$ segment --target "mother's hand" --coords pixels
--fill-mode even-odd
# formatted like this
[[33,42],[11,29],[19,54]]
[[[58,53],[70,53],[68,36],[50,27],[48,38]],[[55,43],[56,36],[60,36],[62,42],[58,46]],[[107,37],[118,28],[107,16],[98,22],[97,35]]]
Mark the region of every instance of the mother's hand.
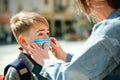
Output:
[[51,37],[50,40],[51,49],[50,49],[55,57],[62,60],[66,62],[66,58],[67,54],[66,53],[62,48],[58,42],[55,38]]
[[31,43],[30,47],[29,45],[28,48],[28,53],[30,54],[32,59],[42,66],[44,65],[44,61],[45,59],[49,59],[48,49],[46,43],[43,44],[43,48],[39,47],[39,45],[35,43]]

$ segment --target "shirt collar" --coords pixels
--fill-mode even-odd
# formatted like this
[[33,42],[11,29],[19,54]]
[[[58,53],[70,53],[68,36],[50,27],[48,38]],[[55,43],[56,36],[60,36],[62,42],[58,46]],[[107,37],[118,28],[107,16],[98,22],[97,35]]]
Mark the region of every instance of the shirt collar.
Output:
[[116,17],[120,16],[120,8],[116,10],[111,13],[107,18],[108,19],[112,19]]
[[25,54],[26,53],[21,52],[19,55],[18,59],[22,59],[22,60],[28,68],[31,72],[32,71],[34,67],[34,65],[31,61]]
[[[116,17],[120,16],[120,8],[116,10],[111,13],[106,19],[112,19]],[[96,31],[95,30],[104,22],[104,20],[100,22],[96,24],[95,24],[92,30],[92,33]]]

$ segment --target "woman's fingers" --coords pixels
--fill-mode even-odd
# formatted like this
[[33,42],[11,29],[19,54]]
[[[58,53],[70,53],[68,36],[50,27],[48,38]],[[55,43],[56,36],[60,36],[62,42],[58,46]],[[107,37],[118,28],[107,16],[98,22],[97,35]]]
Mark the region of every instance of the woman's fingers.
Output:
[[38,63],[42,65],[44,64],[44,61],[42,60],[46,59],[50,59],[49,58],[48,52],[47,45],[48,44],[44,43],[43,48],[41,48],[35,43],[30,43],[32,44],[27,47],[28,48],[28,52],[33,60],[34,60]]
[[50,43],[51,42],[57,46],[58,47],[59,47],[59,43],[58,42],[55,38],[51,37],[50,39]]

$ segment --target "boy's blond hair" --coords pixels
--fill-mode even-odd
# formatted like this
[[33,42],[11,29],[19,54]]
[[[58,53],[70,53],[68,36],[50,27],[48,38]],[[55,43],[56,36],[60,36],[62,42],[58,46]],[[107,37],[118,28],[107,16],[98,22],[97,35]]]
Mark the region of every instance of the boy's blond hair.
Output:
[[44,17],[37,13],[33,12],[26,12],[24,11],[23,13],[23,11],[19,13],[12,17],[10,21],[11,31],[12,29],[13,34],[17,41],[19,40],[17,39],[20,34],[30,29],[30,26],[31,28],[34,24],[38,23],[42,23],[49,27],[49,25],[47,21]]

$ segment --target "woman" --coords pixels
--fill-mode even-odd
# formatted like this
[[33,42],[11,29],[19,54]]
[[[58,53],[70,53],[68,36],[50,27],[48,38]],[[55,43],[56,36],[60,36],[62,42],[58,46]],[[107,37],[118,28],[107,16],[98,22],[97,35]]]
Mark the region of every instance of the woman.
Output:
[[[73,56],[64,52],[59,44],[58,44],[56,39],[52,38],[51,39],[51,44],[52,50],[57,58],[62,60],[66,63],[56,62],[49,60],[49,57],[46,57],[47,54],[46,49],[44,44],[44,49],[38,48],[36,44],[32,44],[31,47],[27,48],[30,50],[31,57],[38,63],[43,66],[43,72],[41,73],[49,79],[52,80],[120,80],[120,66],[119,68],[120,60],[120,36],[119,38],[120,32],[120,0],[78,0],[80,5],[81,10],[87,15],[90,16],[92,16],[98,23],[94,25],[93,30],[91,35],[81,50]],[[42,55],[45,55],[41,58],[42,57],[38,57]],[[81,55],[82,53],[82,57]]]

